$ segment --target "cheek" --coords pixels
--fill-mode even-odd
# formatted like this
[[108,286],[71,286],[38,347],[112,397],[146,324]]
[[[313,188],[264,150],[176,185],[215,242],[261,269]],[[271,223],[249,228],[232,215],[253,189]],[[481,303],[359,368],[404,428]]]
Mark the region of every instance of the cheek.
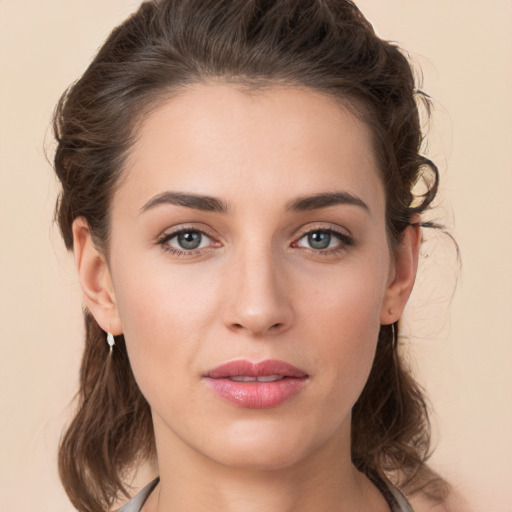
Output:
[[316,361],[314,365],[326,374],[324,393],[330,394],[332,401],[348,400],[341,408],[351,407],[357,399],[365,384],[373,362],[380,328],[380,314],[387,281],[386,266],[375,261],[374,266],[362,265],[358,271],[355,267],[330,281],[337,284],[326,285],[321,292],[317,289],[312,294],[314,299],[305,303],[303,313],[305,339],[316,340],[313,355]]
[[317,337],[336,361],[346,367],[347,361],[356,359],[367,360],[373,353],[380,326],[379,321],[381,301],[379,296],[371,286],[366,290],[360,281],[352,284],[346,283],[338,289],[316,301],[308,313],[316,319],[314,328],[317,332]]
[[[156,389],[164,387],[164,383],[176,389],[183,385],[182,375],[185,369],[189,369],[201,347],[201,343],[215,318],[215,295],[211,280],[208,287],[204,286],[204,281],[195,279],[184,267],[177,270],[164,266],[149,266],[125,259],[116,268],[116,272],[113,276],[116,298],[131,366],[137,381],[144,394],[149,393],[153,395]],[[130,271],[137,267],[137,272]]]

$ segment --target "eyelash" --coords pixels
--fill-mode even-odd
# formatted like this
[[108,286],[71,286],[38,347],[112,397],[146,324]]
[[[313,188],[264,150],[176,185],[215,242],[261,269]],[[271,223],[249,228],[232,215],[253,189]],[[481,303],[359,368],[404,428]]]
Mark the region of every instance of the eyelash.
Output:
[[[311,252],[316,255],[327,256],[334,255],[346,250],[349,247],[354,245],[354,240],[352,236],[332,228],[318,227],[303,232],[296,241],[292,243],[292,247],[298,247]],[[161,246],[164,251],[172,254],[178,257],[189,257],[202,255],[207,250],[209,250],[213,247],[203,247],[187,250],[174,248],[167,243],[181,234],[188,233],[195,233],[212,240],[214,239],[204,231],[197,228],[184,226],[170,233],[165,234],[157,240],[157,244]],[[310,247],[303,247],[299,245],[300,241],[315,233],[327,234],[335,237],[339,242],[336,247],[321,249],[317,249]],[[220,247],[220,242],[215,243]]]
[[322,249],[317,249],[309,247],[303,247],[303,249],[310,251],[316,255],[328,257],[347,250],[347,248],[354,245],[354,240],[352,236],[346,233],[341,232],[331,227],[328,228],[324,227],[313,227],[302,233],[295,243],[291,246],[299,247],[299,242],[305,238],[315,233],[327,234],[333,236],[340,242],[334,247]]
[[203,237],[207,237],[208,239],[212,239],[212,237],[202,230],[192,227],[186,227],[184,226],[170,233],[165,234],[156,241],[161,246],[164,251],[172,254],[178,257],[183,257],[198,256],[203,254],[205,250],[211,249],[211,247],[204,247],[196,249],[192,249],[188,250],[184,249],[178,249],[168,245],[168,242],[182,234],[187,233],[195,233],[199,234]]

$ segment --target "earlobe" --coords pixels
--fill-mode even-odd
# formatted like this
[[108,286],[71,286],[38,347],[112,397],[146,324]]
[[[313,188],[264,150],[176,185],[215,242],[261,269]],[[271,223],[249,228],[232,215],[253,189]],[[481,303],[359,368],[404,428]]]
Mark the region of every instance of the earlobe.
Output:
[[393,270],[392,277],[388,285],[382,306],[380,322],[383,325],[391,324],[397,321],[401,316],[404,310],[413,288],[416,276],[418,264],[419,252],[421,241],[421,229],[419,217],[411,219],[411,224],[404,230],[402,238],[397,248],[393,266]]
[[94,244],[87,221],[81,217],[73,221],[73,248],[76,266],[82,291],[88,308],[102,329],[115,335],[122,334],[122,327],[118,311],[110,272],[104,255]]

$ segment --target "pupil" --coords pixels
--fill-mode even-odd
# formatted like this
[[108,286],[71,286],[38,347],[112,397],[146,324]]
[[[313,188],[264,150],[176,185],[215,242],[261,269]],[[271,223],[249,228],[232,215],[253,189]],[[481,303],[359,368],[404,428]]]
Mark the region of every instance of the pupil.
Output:
[[194,249],[198,248],[201,242],[201,234],[196,232],[185,232],[178,235],[178,242],[180,246],[184,249]]
[[315,249],[325,249],[329,246],[331,239],[330,233],[320,232],[315,232],[308,235],[308,241],[311,247]]

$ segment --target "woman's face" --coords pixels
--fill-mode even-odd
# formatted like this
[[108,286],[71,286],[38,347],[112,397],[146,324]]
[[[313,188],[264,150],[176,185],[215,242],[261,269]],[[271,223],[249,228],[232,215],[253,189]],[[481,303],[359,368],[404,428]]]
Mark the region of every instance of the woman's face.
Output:
[[242,467],[283,468],[334,446],[349,451],[350,411],[361,392],[372,365],[380,324],[393,322],[388,313],[395,270],[386,239],[384,194],[367,127],[331,98],[305,89],[278,87],[255,93],[220,84],[195,86],[162,104],[144,120],[112,204],[109,266],[120,328],[124,334],[134,375],[152,410],[158,448],[199,455],[223,464]]

